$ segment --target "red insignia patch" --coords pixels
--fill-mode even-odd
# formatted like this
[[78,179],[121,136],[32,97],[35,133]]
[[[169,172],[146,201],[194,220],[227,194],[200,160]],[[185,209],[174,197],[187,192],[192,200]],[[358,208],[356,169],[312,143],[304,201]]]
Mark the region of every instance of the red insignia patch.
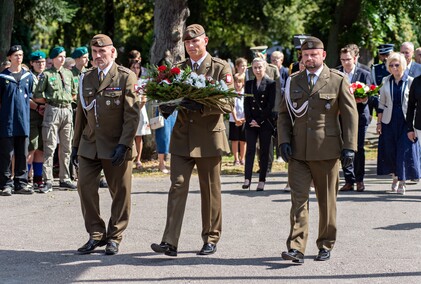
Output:
[[232,81],[232,75],[231,74],[227,74],[226,77],[226,81],[225,79],[226,83],[231,83]]

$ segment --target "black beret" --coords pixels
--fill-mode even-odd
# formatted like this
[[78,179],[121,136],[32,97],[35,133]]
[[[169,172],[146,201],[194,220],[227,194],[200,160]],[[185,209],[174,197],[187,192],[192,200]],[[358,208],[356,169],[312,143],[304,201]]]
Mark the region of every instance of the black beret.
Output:
[[21,51],[22,49],[21,45],[15,45],[11,46],[11,47],[7,53],[7,56],[9,56],[18,51]]

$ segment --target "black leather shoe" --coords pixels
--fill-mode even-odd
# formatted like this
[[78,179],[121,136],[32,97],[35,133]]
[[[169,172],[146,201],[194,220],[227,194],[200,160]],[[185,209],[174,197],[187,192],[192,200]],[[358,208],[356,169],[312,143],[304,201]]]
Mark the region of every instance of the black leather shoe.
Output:
[[109,242],[108,240],[105,250],[105,254],[108,255],[114,255],[118,253],[119,249],[119,243],[115,242],[117,241],[110,240]]
[[330,251],[325,249],[320,249],[318,254],[315,259],[315,261],[325,261],[330,259]]
[[160,244],[156,244],[156,243],[151,244],[151,249],[155,252],[160,253],[164,253],[165,255],[172,256],[177,256],[177,248],[165,242],[161,242]]
[[216,252],[217,248],[216,249],[216,244],[206,243],[205,243],[202,248],[198,254],[201,255],[207,255],[214,254]]
[[282,252],[282,258],[285,260],[292,260],[292,262],[301,264],[304,263],[304,254],[295,249],[290,249],[287,253],[287,251]]
[[79,253],[80,254],[88,254],[92,252],[98,247],[100,247],[106,245],[106,241],[104,240],[99,240],[89,239],[89,241],[77,250]]

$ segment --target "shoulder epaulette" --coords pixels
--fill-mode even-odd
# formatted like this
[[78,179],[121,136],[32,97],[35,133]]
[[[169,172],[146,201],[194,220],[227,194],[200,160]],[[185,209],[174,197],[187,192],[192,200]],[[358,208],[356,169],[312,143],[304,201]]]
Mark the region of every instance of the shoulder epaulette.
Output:
[[188,58],[182,61],[180,61],[174,64],[174,66],[178,66],[177,67],[187,64],[187,62],[189,59]]
[[330,70],[331,72],[336,74],[342,77],[346,76],[345,75],[344,73],[336,69],[332,68],[330,68]]
[[225,60],[215,57],[211,57],[211,60],[220,64],[224,64],[222,65],[228,64]]
[[123,66],[119,65],[117,66],[119,67],[117,67],[119,71],[122,71],[128,74],[131,72],[134,72],[129,69]]

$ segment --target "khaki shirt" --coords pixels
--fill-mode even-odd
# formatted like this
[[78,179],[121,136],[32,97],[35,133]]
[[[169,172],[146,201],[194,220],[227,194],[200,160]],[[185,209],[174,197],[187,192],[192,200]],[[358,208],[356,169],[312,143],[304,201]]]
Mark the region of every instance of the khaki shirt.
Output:
[[64,85],[60,75],[57,69],[54,66],[49,69],[43,72],[44,76],[40,79],[38,85],[34,94],[34,98],[45,98],[47,103],[54,104],[70,104],[74,99],[77,92],[76,84],[73,79],[73,75],[71,71],[63,67],[60,68],[60,72],[62,73],[64,81]]

